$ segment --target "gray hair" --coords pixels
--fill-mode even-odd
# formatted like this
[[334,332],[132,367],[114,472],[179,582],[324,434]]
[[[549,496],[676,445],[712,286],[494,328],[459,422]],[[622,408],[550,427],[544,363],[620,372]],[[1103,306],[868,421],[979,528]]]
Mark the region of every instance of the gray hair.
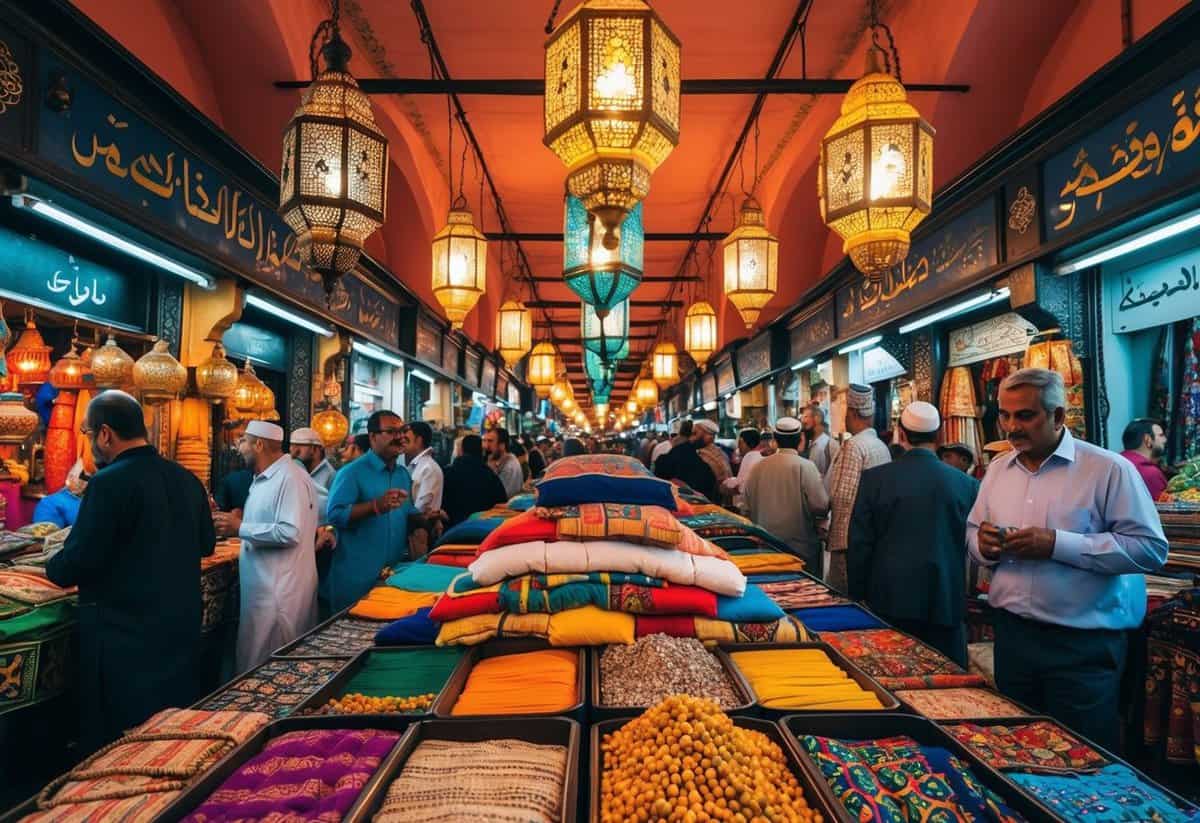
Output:
[[1024,386],[1030,386],[1039,390],[1040,398],[1043,407],[1050,415],[1058,408],[1066,409],[1066,396],[1064,380],[1058,372],[1040,368],[1024,368],[1013,373],[1003,380],[1000,387],[1001,391],[1013,389]]

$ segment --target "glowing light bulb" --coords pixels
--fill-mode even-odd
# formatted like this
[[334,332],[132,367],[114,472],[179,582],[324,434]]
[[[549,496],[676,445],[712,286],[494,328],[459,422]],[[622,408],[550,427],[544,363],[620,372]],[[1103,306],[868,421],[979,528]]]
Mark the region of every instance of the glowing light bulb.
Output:
[[743,260],[740,269],[740,277],[743,287],[751,287],[759,281],[758,260],[756,256],[750,256]]
[[870,196],[872,200],[888,198],[898,196],[897,188],[905,172],[906,164],[904,155],[894,143],[887,143],[881,148],[879,153],[872,163],[871,174],[871,189]]
[[456,254],[451,254],[449,268],[450,279],[453,284],[462,284],[468,280],[470,267],[468,258],[466,254],[461,252]]
[[624,62],[614,62],[596,79],[596,88],[600,96],[611,99],[616,98],[632,98],[636,93],[635,78]]

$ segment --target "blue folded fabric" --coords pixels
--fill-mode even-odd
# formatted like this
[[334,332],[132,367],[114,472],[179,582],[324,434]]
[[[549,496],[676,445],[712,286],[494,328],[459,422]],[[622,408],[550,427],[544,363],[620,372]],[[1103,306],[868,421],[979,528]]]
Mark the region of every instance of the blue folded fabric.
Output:
[[803,579],[804,575],[788,572],[790,573],[772,573],[747,575],[748,582],[759,584],[765,583],[786,582]]
[[443,593],[452,580],[463,572],[462,568],[422,562],[413,562],[400,567],[387,580],[385,585],[407,591],[433,593]]
[[783,610],[759,588],[751,584],[747,584],[744,594],[740,597],[717,595],[717,619],[732,622],[770,622],[784,617]]
[[437,542],[436,546],[457,544],[462,545],[478,545],[496,528],[505,521],[500,518],[472,518],[464,521],[448,529]]
[[428,618],[432,608],[427,607],[418,610],[411,615],[393,622],[378,631],[375,637],[375,644],[379,646],[426,645],[434,643],[441,625]]
[[1170,797],[1154,786],[1145,782],[1128,767],[1122,764],[1112,764],[1094,773],[1066,774],[1042,774],[1007,770],[1006,776],[1065,820],[1084,820],[1099,823],[1116,823],[1133,820],[1149,820],[1171,823],[1200,820],[1200,809],[1194,806],[1183,808]]
[[535,506],[536,500],[536,496],[531,493],[524,493],[516,496],[510,499],[507,504],[510,509],[514,511],[521,512],[527,511]]
[[797,617],[811,632],[831,632],[882,628],[886,628],[886,624],[868,612],[856,605],[848,604],[846,605],[834,605],[791,610],[789,613]]

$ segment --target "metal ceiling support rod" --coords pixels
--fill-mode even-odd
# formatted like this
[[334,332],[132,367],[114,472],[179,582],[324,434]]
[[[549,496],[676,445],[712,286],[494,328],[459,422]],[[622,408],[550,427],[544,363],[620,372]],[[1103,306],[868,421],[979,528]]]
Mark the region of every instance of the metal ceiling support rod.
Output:
[[[689,242],[695,240],[720,241],[726,234],[714,232],[649,232],[644,235],[644,242]],[[562,233],[554,232],[546,232],[540,233],[532,232],[520,233],[488,232],[484,234],[489,241],[538,242],[547,242],[558,243],[563,241],[564,237]]]
[[[677,278],[672,277],[668,275],[659,275],[657,276],[643,276],[641,280],[641,284],[667,284],[676,282]],[[566,281],[561,277],[533,277],[533,282],[555,285],[564,285]],[[699,276],[690,275],[681,279],[688,282],[700,282]]]
[[[477,78],[466,79],[424,78],[355,78],[365,94],[441,95],[450,94],[493,96],[544,96],[544,79],[499,79]],[[821,95],[845,94],[856,80],[841,78],[772,78],[768,79],[736,78],[694,79],[681,80],[680,93],[685,96],[774,94]],[[946,83],[911,83],[903,85],[909,93],[932,92],[965,93],[971,91],[968,84]],[[274,87],[281,89],[301,89],[311,84],[310,80],[275,80]]]

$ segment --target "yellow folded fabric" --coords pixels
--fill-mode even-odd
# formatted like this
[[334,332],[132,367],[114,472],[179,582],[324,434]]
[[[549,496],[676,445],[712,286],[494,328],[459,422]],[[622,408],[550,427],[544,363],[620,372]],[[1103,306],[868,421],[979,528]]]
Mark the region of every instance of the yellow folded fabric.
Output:
[[375,620],[396,620],[413,614],[421,608],[431,607],[439,597],[440,593],[409,592],[386,586],[376,586],[350,609],[349,614],[356,617]]
[[730,558],[743,574],[756,574],[795,572],[805,569],[803,561],[796,556],[782,552],[769,552],[763,553],[730,555]]
[[568,710],[579,702],[578,676],[579,654],[575,651],[553,649],[525,653],[497,656],[479,660],[470,671],[466,684],[451,711],[451,715],[503,715],[553,713]]
[[471,616],[450,621],[443,623],[435,642],[437,646],[458,645],[477,645],[496,637],[531,637],[548,638],[551,615],[543,613],[515,614],[506,613],[492,613]]
[[620,644],[627,645],[635,642],[635,615],[627,613],[602,610],[594,605],[589,605],[552,614],[549,623],[549,642],[556,647]]
[[[789,643],[804,642],[811,639],[807,631],[799,621],[793,617],[787,616],[771,624],[737,623],[698,616],[694,620],[696,638],[704,642],[721,642],[734,643],[757,642]],[[762,627],[771,627],[763,633]]]
[[856,709],[883,709],[875,694],[861,687],[821,649],[781,649],[732,652],[729,657],[746,678],[757,696],[759,704],[769,708],[785,710]]

